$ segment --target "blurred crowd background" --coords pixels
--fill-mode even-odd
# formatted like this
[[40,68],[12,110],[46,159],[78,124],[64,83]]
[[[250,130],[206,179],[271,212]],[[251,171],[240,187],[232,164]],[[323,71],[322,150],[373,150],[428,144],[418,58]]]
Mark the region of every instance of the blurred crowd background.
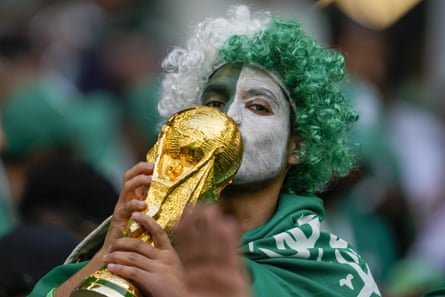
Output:
[[[206,17],[223,15],[229,6],[241,2],[228,0],[1,0],[0,8],[0,296],[25,296],[39,278],[54,266],[60,264],[78,242],[112,212],[119,193],[123,173],[138,160],[144,160],[146,153],[156,139],[161,119],[155,110],[159,94],[161,61],[170,49],[183,41],[193,25]],[[332,184],[322,193],[327,209],[325,227],[351,242],[367,260],[385,297],[415,297],[445,283],[445,92],[445,1],[335,0],[326,1],[304,0],[247,0],[242,2],[254,8],[273,10],[284,16],[300,19],[306,32],[322,43],[344,53],[347,72],[343,90],[360,113],[359,122],[350,134],[357,148],[358,166],[351,175]]]

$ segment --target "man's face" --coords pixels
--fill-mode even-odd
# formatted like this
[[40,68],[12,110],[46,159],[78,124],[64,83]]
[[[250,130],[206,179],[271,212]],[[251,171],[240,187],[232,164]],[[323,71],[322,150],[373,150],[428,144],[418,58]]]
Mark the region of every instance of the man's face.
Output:
[[211,76],[202,96],[202,101],[204,105],[215,107],[225,111],[238,125],[243,139],[244,151],[241,166],[234,179],[233,184],[251,184],[271,180],[280,174],[286,165],[287,159],[288,142],[290,133],[290,107],[285,95],[277,81],[266,72],[255,67],[243,65],[225,65]]

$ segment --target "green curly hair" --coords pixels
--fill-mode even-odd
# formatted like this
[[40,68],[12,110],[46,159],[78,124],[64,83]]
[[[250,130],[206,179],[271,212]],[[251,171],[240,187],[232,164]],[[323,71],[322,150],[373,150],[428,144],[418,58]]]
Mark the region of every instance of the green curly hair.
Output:
[[282,20],[277,17],[273,17],[270,25],[266,30],[257,32],[254,36],[249,38],[245,35],[234,35],[227,40],[219,51],[219,56],[227,63],[231,64],[240,63],[258,65],[276,75],[283,83],[290,97],[291,104],[295,109],[293,131],[299,142],[300,147],[295,153],[301,162],[297,166],[292,166],[286,178],[283,190],[296,193],[321,191],[334,176],[345,176],[355,164],[351,148],[347,140],[347,133],[349,125],[358,119],[358,115],[346,101],[340,89],[339,83],[343,78],[344,61],[343,56],[318,44],[304,33],[299,23],[289,20]]

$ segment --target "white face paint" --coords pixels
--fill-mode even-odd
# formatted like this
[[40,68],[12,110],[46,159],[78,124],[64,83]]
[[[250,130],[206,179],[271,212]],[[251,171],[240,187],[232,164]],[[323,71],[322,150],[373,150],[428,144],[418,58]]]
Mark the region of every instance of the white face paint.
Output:
[[290,107],[284,93],[275,79],[263,70],[249,66],[242,66],[227,65],[216,72],[209,81],[208,85],[203,95],[203,103],[210,106],[221,108],[238,123],[243,138],[244,150],[242,164],[232,184],[245,184],[258,183],[269,180],[277,176],[285,168],[287,161],[287,152],[290,129]]

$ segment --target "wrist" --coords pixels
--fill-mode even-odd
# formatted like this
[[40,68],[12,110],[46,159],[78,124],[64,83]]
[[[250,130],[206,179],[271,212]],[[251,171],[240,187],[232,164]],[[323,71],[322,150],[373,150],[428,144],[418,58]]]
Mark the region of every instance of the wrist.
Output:
[[96,266],[101,267],[106,264],[105,263],[103,260],[104,255],[106,255],[108,250],[103,247],[90,259],[89,264],[91,266]]

